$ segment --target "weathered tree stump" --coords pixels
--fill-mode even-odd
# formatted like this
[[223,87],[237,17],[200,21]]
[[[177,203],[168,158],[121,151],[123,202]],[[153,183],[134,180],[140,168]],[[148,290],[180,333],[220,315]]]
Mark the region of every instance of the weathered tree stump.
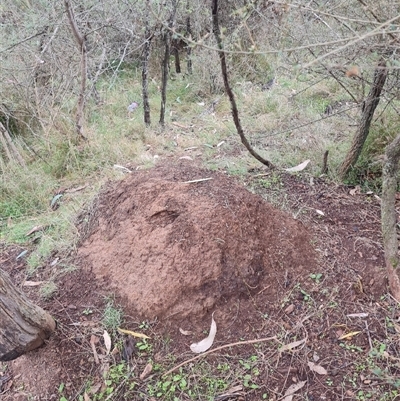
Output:
[[51,315],[38,306],[33,304],[21,291],[14,286],[6,273],[0,269],[0,361],[10,361],[42,345],[44,342],[56,328],[56,324]]

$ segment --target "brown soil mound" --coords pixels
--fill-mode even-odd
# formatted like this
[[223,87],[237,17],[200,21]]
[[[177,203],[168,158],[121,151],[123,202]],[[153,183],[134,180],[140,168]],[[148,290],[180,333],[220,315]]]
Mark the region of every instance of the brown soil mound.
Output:
[[[260,294],[273,304],[280,298],[278,294],[292,278],[307,274],[315,269],[315,254],[311,246],[310,236],[302,224],[268,204],[259,196],[251,193],[225,175],[182,165],[174,168],[163,167],[133,173],[120,182],[110,184],[99,197],[95,215],[90,221],[90,234],[82,244],[78,253],[86,266],[90,266],[97,277],[110,283],[110,289],[127,298],[137,314],[148,319],[160,318],[168,320],[172,316],[180,320],[189,316],[198,320],[216,309],[222,311],[234,301],[253,299]],[[206,181],[186,183],[190,180],[212,178]],[[220,322],[225,320],[223,314],[219,316]]]

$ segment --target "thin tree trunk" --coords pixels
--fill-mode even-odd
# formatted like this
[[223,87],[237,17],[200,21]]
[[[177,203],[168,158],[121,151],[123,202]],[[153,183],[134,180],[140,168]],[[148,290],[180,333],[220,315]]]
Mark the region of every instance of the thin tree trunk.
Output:
[[146,9],[145,32],[145,39],[143,51],[142,56],[142,93],[144,113],[144,121],[146,126],[150,126],[151,122],[150,106],[149,102],[148,85],[148,67],[150,54],[150,50],[152,35],[150,31],[150,25],[149,21],[150,15],[150,0],[146,0]]
[[398,243],[396,230],[397,220],[397,215],[395,207],[397,184],[397,177],[399,168],[400,152],[400,133],[395,139],[386,149],[385,156],[386,156],[383,168],[382,181],[381,216],[381,220],[386,266],[390,289],[394,297],[400,302],[400,272],[398,252]]
[[13,161],[13,157],[17,160],[21,167],[26,167],[26,165],[25,161],[19,152],[17,148],[13,142],[11,137],[8,131],[0,121],[0,139],[6,153],[11,162],[12,159]]
[[225,89],[228,95],[231,105],[231,109],[234,122],[238,133],[244,146],[245,146],[251,155],[263,164],[273,169],[273,164],[269,161],[260,156],[252,147],[245,136],[240,120],[236,103],[234,95],[229,84],[228,77],[225,54],[222,43],[220,32],[218,16],[218,0],[212,0],[212,14],[213,32],[217,42],[218,47],[222,73],[224,82]]
[[356,163],[361,152],[366,139],[369,133],[370,126],[375,110],[379,103],[381,95],[387,76],[386,60],[381,59],[375,71],[372,85],[365,101],[363,102],[362,115],[359,127],[353,139],[352,144],[342,164],[339,169],[339,178],[344,179],[352,166]]
[[68,19],[72,29],[73,34],[76,40],[81,56],[81,85],[80,92],[78,98],[76,117],[76,128],[78,136],[82,138],[82,139],[86,139],[83,133],[84,113],[85,101],[85,97],[87,77],[87,58],[86,39],[84,35],[80,32],[76,22],[75,16],[71,5],[70,0],[64,0],[64,2],[67,12]]
[[172,8],[168,22],[168,29],[164,29],[164,36],[163,34],[164,42],[164,56],[162,64],[162,76],[161,99],[161,103],[160,118],[159,122],[162,127],[164,127],[165,123],[166,93],[168,77],[169,67],[169,62],[171,43],[171,32],[173,28],[175,21],[175,16],[176,12],[177,4],[176,0],[172,0],[171,3]]
[[177,40],[173,41],[172,42],[172,53],[174,56],[175,66],[175,70],[177,74],[180,74],[181,72],[180,60],[179,55],[179,45]]
[[[191,43],[187,43],[186,48],[186,56],[187,70],[187,74],[192,75],[193,71],[192,64],[192,48],[190,44]],[[186,19],[186,37],[190,38],[192,37],[191,22],[190,2],[191,1],[187,0],[186,7],[187,16]]]
[[0,269],[0,361],[10,361],[42,345],[44,342],[56,328],[56,324],[53,318],[41,308],[31,303],[25,295],[18,289],[14,286],[6,273]]

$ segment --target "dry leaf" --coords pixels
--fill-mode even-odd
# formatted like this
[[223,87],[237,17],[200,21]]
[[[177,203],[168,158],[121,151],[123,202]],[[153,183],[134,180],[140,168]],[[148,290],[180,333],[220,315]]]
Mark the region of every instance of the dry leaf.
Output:
[[201,353],[206,351],[212,346],[217,330],[216,322],[215,321],[212,313],[212,320],[210,330],[208,337],[207,337],[201,341],[200,342],[191,344],[190,348],[192,352],[197,353]]
[[84,396],[84,401],[91,401],[91,400],[87,393],[85,391]]
[[135,332],[129,330],[118,328],[118,331],[123,334],[126,334],[139,338],[149,339],[151,337],[146,336],[146,335],[141,333]]
[[315,209],[317,214],[322,215],[320,216],[325,216],[324,212],[320,210],[316,209]]
[[298,341],[297,341],[284,345],[280,348],[279,352],[283,352],[289,350],[290,350],[299,346],[306,342],[306,338],[303,339]]
[[360,331],[356,331],[352,332],[342,335],[338,338],[340,340],[347,339],[351,340],[353,336],[357,335],[358,334],[362,332]]
[[187,336],[192,334],[193,333],[192,331],[184,330],[181,328],[179,328],[180,333],[183,335]]
[[102,385],[102,383],[96,383],[96,384],[91,386],[89,392],[89,393],[94,395],[95,394],[99,391]]
[[358,184],[357,186],[349,191],[349,194],[353,196],[357,194],[361,193],[361,188]]
[[289,314],[293,312],[295,308],[295,305],[293,304],[290,305],[283,311],[287,314]]
[[188,156],[183,156],[178,159],[182,160],[180,159],[188,160],[192,161],[194,159],[192,157]]
[[107,356],[110,353],[111,349],[111,347],[112,343],[111,338],[109,334],[105,329],[103,334],[104,342],[106,349],[107,353],[106,351]]
[[41,226],[36,226],[34,227],[24,235],[29,236],[39,231],[43,231],[44,229],[48,227],[49,226],[43,225],[39,225]]
[[226,392],[215,397],[215,401],[222,400],[230,399],[234,397],[237,397],[242,395],[243,387],[242,385],[237,385],[239,386],[235,386],[227,390]]
[[28,252],[28,250],[25,250],[21,252],[16,258],[16,260],[17,260],[24,257]]
[[112,167],[114,167],[114,169],[118,169],[123,171],[124,172],[130,173],[133,172],[129,169],[121,165],[116,164]]
[[141,374],[140,375],[140,379],[143,380],[151,373],[153,366],[151,363],[148,363]]
[[42,281],[26,281],[23,283],[23,287],[24,286],[32,287],[41,285],[41,284],[45,282]]
[[90,342],[94,357],[96,364],[99,364],[99,360],[95,345],[95,344],[99,342],[99,338],[93,335],[92,334]]
[[308,364],[310,370],[318,374],[323,375],[327,375],[327,373],[326,369],[321,366],[316,364],[313,362],[309,361]]
[[294,393],[303,388],[306,383],[306,381],[302,381],[300,382],[299,382],[290,386],[286,391],[282,400],[283,401],[292,401]]
[[347,314],[346,316],[350,318],[365,318],[369,316],[369,314],[367,313],[356,313],[352,314]]
[[307,166],[310,161],[311,160],[307,160],[294,167],[285,169],[285,171],[290,172],[298,172],[304,170]]

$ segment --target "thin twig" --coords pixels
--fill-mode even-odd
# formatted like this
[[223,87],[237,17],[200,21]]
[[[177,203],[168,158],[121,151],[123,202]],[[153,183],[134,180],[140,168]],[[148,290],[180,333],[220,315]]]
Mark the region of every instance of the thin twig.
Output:
[[164,373],[162,376],[163,377],[173,372],[183,366],[200,358],[223,349],[235,346],[242,345],[265,342],[271,340],[275,340],[278,338],[275,336],[271,337],[265,338],[243,341],[241,341],[229,344],[224,345],[203,353],[185,361]]

